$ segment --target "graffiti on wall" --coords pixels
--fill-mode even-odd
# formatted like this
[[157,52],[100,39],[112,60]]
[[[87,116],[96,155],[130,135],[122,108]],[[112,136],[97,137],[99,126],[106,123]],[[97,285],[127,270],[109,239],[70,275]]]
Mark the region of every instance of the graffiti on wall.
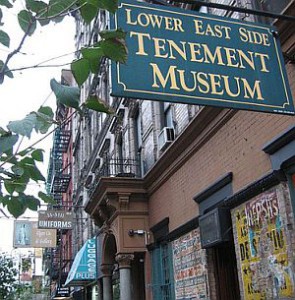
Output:
[[244,295],[246,300],[258,300],[271,299],[268,297],[292,297],[294,285],[292,278],[292,274],[290,261],[288,260],[286,234],[286,229],[282,223],[283,217],[280,213],[277,196],[277,191],[273,189],[261,195],[242,205],[234,211],[234,215],[236,224],[236,231],[238,243],[241,268],[241,276],[243,284]]
[[175,294],[176,300],[193,300],[206,299],[208,298],[207,291],[207,284],[205,250],[201,250],[200,235],[198,230],[194,230],[176,240],[172,243],[173,255],[174,279],[175,283]]

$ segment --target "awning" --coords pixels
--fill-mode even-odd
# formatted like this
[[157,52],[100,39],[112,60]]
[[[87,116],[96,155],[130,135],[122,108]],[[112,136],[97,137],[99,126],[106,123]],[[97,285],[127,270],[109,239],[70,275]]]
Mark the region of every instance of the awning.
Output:
[[83,286],[87,285],[91,282],[96,280],[98,277],[98,272],[97,268],[98,264],[97,261],[97,243],[100,239],[92,238],[87,241],[79,251],[76,255],[71,268],[69,272],[64,286]]

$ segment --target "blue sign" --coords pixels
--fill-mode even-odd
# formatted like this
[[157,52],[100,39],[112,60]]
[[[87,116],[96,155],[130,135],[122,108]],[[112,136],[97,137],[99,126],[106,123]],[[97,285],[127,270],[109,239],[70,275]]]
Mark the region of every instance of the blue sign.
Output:
[[73,264],[66,280],[65,285],[75,285],[80,284],[84,282],[96,280],[97,276],[97,271],[96,248],[96,239],[94,238],[88,240],[79,251],[75,257]]
[[277,113],[294,114],[294,106],[287,78],[277,34],[276,28],[268,25],[253,23],[180,9],[175,7],[167,7],[127,0],[122,0],[116,13],[111,19],[111,29],[122,28],[127,34],[126,41],[128,49],[128,59],[126,64],[112,63],[112,96],[127,97],[193,104],[215,106]]

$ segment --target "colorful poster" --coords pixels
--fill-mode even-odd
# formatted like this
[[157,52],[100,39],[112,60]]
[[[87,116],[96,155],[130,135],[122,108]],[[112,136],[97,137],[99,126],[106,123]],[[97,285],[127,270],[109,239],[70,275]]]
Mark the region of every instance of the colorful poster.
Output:
[[208,298],[207,291],[207,276],[206,265],[205,250],[201,249],[200,235],[198,230],[194,230],[176,240],[172,243],[173,255],[174,278],[175,286],[175,294],[176,300],[191,300],[206,299]]
[[282,223],[283,216],[280,214],[276,190],[274,189],[261,195],[242,205],[234,211],[237,238],[238,242],[241,271],[241,276],[243,284],[244,296],[246,300],[266,300],[270,297],[278,298],[279,297],[292,297],[294,285],[292,278],[291,264],[288,260],[286,234],[286,229]]

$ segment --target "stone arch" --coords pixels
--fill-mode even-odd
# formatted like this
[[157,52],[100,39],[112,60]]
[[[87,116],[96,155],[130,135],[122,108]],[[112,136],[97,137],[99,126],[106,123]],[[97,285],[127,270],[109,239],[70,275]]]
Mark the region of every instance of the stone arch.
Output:
[[115,262],[115,258],[117,253],[117,244],[115,236],[112,234],[107,234],[104,238],[103,247],[102,260],[102,264],[109,265],[114,265],[116,261]]

